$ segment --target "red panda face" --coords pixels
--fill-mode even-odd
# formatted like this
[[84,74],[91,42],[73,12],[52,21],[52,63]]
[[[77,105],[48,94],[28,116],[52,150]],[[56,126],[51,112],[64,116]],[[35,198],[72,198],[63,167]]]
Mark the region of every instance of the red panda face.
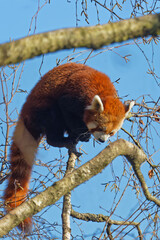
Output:
[[126,106],[117,98],[110,97],[106,97],[106,99],[102,102],[101,98],[97,95],[93,98],[91,105],[86,107],[84,114],[84,121],[88,129],[97,140],[101,142],[105,142],[108,138],[114,135],[122,126],[124,120],[134,104],[134,102],[131,102],[130,105]]

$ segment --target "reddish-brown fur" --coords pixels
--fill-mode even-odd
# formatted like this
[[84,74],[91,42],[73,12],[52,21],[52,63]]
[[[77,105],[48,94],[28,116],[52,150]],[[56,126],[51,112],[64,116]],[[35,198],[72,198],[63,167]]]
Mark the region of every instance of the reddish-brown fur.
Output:
[[[5,203],[5,204],[7,211],[11,211],[13,209],[18,206],[26,200],[29,184],[31,171],[31,167],[24,159],[22,154],[13,141],[11,148],[11,152],[10,156],[11,162],[10,160],[11,165],[10,166],[11,174],[9,178],[8,185],[4,195]],[[31,220],[32,219],[28,218],[19,226],[25,231],[29,231],[31,224]]]
[[[39,125],[39,119],[35,117],[35,113],[41,110],[44,111],[51,108],[53,103],[61,96],[68,94],[81,100],[86,107],[91,104],[92,100],[95,95],[99,95],[104,105],[104,111],[101,115],[96,116],[101,125],[107,124],[107,132],[111,131],[112,128],[116,128],[119,123],[125,116],[125,108],[124,106],[117,97],[116,91],[108,76],[89,67],[81,64],[70,63],[55,68],[47,73],[35,86],[28,97],[21,111],[20,118],[17,129],[14,134],[11,149],[10,160],[11,168],[10,166],[11,173],[4,196],[6,208],[9,211],[18,206],[26,200],[33,161],[34,155],[34,148],[36,150],[38,143],[40,137],[43,133]],[[84,122],[86,123],[95,119],[94,111],[84,110],[85,112]],[[27,218],[21,225],[20,227],[27,231],[31,228],[31,219]],[[26,148],[31,150],[32,156],[27,155]],[[31,141],[27,140],[23,144],[23,137],[27,135],[26,139],[31,139]],[[33,142],[34,147],[30,146],[28,142]]]

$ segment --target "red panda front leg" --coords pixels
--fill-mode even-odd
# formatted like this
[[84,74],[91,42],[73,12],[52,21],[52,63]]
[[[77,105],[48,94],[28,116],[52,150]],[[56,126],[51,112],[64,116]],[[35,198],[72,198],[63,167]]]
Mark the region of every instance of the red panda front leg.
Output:
[[58,147],[60,148],[64,147],[68,149],[75,145],[77,144],[75,143],[70,139],[67,137],[61,137],[61,138],[59,137],[55,139],[53,136],[53,134],[52,136],[50,135],[46,135],[47,139],[47,143],[52,146],[54,147]]
[[67,130],[65,122],[63,116],[60,111],[59,107],[55,106],[54,105],[48,114],[45,125],[44,130],[45,136],[46,134],[47,143],[52,146],[55,147],[60,147],[58,148],[64,147],[69,148],[78,143],[76,141],[69,137],[65,137],[64,135]]
[[86,125],[83,120],[84,108],[85,108],[83,100],[78,98],[79,97],[73,97],[69,95],[63,95],[58,101],[61,112],[63,116],[63,118],[67,127],[67,132],[69,136],[69,138],[76,142],[81,141],[85,142],[89,141],[91,134],[90,134]]

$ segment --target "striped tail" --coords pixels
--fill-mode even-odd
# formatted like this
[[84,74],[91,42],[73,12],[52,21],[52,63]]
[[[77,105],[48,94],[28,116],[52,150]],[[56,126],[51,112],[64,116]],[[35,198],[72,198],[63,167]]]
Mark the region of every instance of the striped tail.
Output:
[[[10,151],[10,170],[11,172],[9,178],[7,187],[4,194],[5,206],[8,212],[15,208],[21,204],[25,201],[27,196],[30,179],[32,168],[32,166],[34,162],[35,155],[38,145],[38,141],[36,141],[28,131],[25,126],[22,120],[19,120],[17,125],[13,136],[13,140]],[[30,231],[32,226],[32,222],[31,218],[26,218],[19,226],[19,228],[26,232]]]

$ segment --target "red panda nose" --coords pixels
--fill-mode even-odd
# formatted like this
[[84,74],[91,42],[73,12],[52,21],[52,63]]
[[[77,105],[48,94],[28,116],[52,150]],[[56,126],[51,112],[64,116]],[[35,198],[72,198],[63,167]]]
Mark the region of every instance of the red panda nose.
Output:
[[100,138],[97,140],[102,143],[106,142],[104,141],[106,140],[103,140]]

